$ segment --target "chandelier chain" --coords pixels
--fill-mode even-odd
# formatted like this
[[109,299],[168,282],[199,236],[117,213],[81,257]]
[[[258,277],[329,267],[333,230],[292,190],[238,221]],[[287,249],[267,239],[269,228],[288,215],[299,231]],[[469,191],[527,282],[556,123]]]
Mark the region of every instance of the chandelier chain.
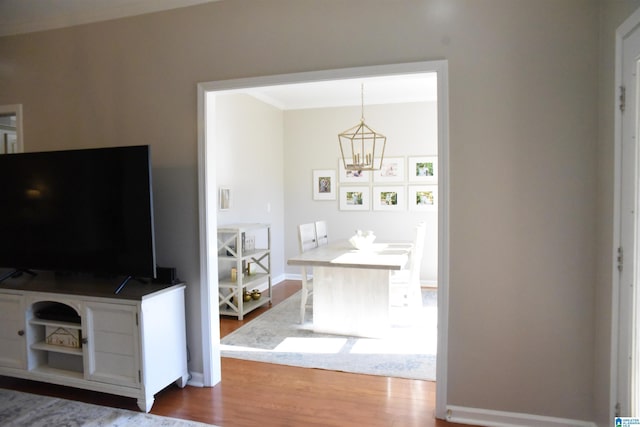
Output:
[[364,83],[361,83],[361,121],[363,122],[365,121],[364,114]]

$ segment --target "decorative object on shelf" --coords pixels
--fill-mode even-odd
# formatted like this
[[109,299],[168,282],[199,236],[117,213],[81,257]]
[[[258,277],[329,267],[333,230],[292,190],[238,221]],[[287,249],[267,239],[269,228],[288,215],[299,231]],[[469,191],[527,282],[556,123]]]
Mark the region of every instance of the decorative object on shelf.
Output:
[[384,153],[386,145],[386,136],[375,131],[365,124],[364,111],[364,84],[361,84],[361,119],[359,124],[343,132],[338,135],[339,142],[344,168],[347,170],[364,171],[380,169],[384,157]]
[[245,237],[243,233],[244,238],[243,236],[244,242],[243,251],[254,251],[255,249],[255,236],[251,235],[246,235]]
[[368,186],[352,186],[350,187],[340,186],[340,210],[359,211],[368,211],[370,208],[370,203],[369,199],[370,195],[370,190]]
[[237,280],[237,269],[236,267],[232,267],[231,269],[230,278],[232,282],[238,281]]
[[251,301],[252,297],[252,293],[248,291],[245,291],[243,295],[243,300],[244,302],[248,302]]
[[81,330],[73,328],[46,326],[45,330],[46,336],[45,342],[50,345],[54,345],[72,348],[81,348]]
[[405,157],[393,157],[391,158],[387,157],[382,161],[380,170],[374,171],[373,174],[373,178],[374,182],[401,182],[405,181]]
[[422,156],[420,157],[409,157],[409,181],[425,183],[437,183],[438,169],[437,156]]
[[405,190],[405,186],[373,186],[373,210],[378,211],[402,211],[406,210]]
[[246,269],[246,274],[249,276],[256,274],[255,265],[256,265],[255,262],[247,262]]
[[262,294],[258,289],[255,289],[251,291],[251,298],[254,300],[258,300],[261,298]]
[[350,244],[355,248],[359,250],[366,250],[371,248],[376,238],[376,237],[373,231],[368,231],[356,230],[356,234],[349,239]]
[[313,170],[313,200],[335,200],[336,196],[336,175],[335,170]]
[[438,204],[438,185],[422,185],[420,186],[409,186],[409,209],[417,211],[431,211],[436,212]]

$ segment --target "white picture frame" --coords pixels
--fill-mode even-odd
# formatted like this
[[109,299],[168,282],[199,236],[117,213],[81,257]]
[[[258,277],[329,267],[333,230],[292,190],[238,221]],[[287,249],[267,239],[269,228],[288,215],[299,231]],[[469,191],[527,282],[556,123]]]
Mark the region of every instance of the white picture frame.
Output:
[[341,186],[340,189],[340,203],[339,201],[340,210],[349,211],[366,211],[370,210],[370,188],[366,186]]
[[[385,182],[405,182],[405,157],[389,157],[391,158],[384,157],[381,164],[381,169],[373,172],[373,179],[374,183]],[[374,163],[378,164],[379,160],[378,158]]]
[[418,156],[416,157],[409,157],[408,166],[409,182],[431,183],[437,183],[438,175],[438,156]]
[[345,169],[344,163],[342,159],[338,159],[338,165],[340,183],[344,183],[355,184],[359,183],[364,184],[368,184],[370,181],[370,177],[371,175],[369,171],[354,171]]
[[372,206],[374,211],[406,211],[406,194],[404,186],[373,186]]
[[413,211],[432,212],[437,212],[438,206],[438,185],[416,185],[414,186],[409,186],[409,194],[408,198],[409,202],[409,210]]
[[313,192],[313,200],[336,200],[336,188],[337,184],[336,179],[336,172],[332,169],[324,169],[322,170],[313,170],[313,180],[312,184]]
[[231,209],[231,189],[228,187],[220,187],[219,190],[219,210],[222,211],[226,211]]

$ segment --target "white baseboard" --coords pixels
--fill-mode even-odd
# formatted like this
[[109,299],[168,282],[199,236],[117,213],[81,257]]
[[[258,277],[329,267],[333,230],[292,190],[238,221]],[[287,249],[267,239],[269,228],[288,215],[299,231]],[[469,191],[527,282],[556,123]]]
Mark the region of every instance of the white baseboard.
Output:
[[272,284],[275,285],[276,285],[287,279],[287,277],[285,274],[281,274],[281,275],[274,277],[272,277]]
[[596,427],[596,423],[586,421],[551,417],[529,414],[499,411],[448,405],[446,419],[450,422],[491,427]]

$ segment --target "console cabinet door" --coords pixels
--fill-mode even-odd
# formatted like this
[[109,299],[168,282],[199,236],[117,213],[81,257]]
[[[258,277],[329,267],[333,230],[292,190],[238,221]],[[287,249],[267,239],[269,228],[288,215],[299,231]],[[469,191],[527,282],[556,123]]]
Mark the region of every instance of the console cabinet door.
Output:
[[88,302],[85,308],[84,336],[86,340],[85,346],[85,376],[90,380],[106,383],[140,388],[140,361],[138,315],[137,306]]
[[25,313],[22,302],[22,297],[17,295],[0,294],[0,366],[5,367],[22,369],[26,369],[26,347],[24,334],[25,328]]

